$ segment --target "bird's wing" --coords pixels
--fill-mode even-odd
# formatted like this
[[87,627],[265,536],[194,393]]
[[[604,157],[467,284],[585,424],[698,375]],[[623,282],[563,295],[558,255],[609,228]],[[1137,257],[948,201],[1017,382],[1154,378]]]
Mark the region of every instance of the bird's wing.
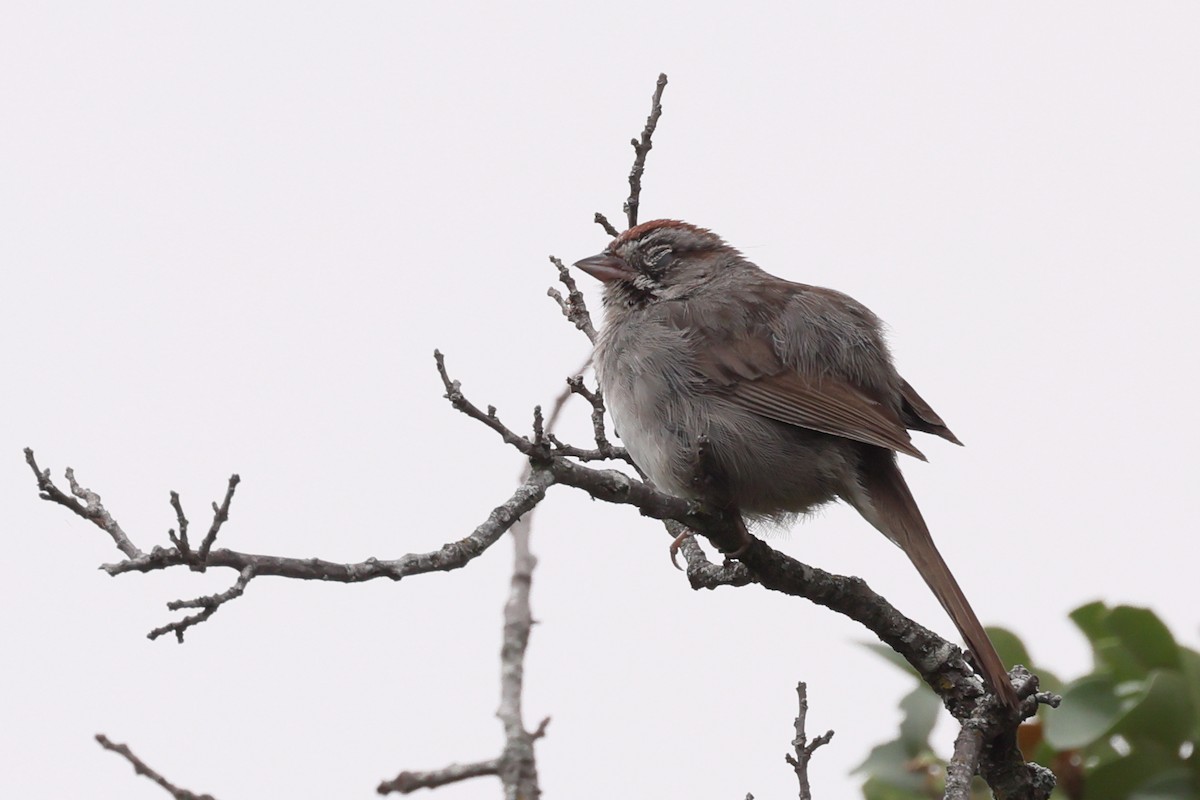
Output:
[[924,460],[924,456],[913,444],[908,432],[893,410],[846,381],[830,377],[811,378],[794,372],[788,372],[736,384],[730,395],[744,407],[764,416],[781,422],[886,448]]
[[[778,314],[795,314],[804,312],[793,303],[791,308],[761,309],[767,313],[748,317],[699,320],[689,314],[677,321],[681,328],[700,325],[705,328],[692,355],[697,369],[719,391],[745,408],[773,420],[901,452],[925,460],[923,454],[913,445],[900,409],[885,402],[882,393],[865,386],[851,376],[800,368],[789,363],[780,352]],[[857,335],[877,336],[873,315],[838,324],[858,324]],[[930,416],[937,418],[909,386],[912,396]],[[816,328],[801,334],[820,339],[826,332]],[[880,338],[878,358],[887,358]],[[803,287],[807,291],[821,291]]]
[[906,380],[901,379],[901,393],[906,426],[911,429],[918,430],[936,435],[961,446],[961,442],[945,424],[940,417]]

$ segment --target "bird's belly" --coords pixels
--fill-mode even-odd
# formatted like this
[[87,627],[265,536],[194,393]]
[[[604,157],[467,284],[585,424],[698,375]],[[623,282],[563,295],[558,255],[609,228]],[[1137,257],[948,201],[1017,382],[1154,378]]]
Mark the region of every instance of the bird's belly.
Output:
[[656,487],[663,491],[678,496],[692,496],[691,485],[679,456],[691,447],[691,439],[680,424],[663,424],[637,411],[648,398],[638,398],[636,386],[624,390],[618,388],[610,391],[606,398],[616,431],[634,462]]
[[[634,462],[660,490],[679,496],[693,497],[733,506],[750,516],[773,517],[805,512],[841,496],[853,478],[853,442],[766,419],[714,395],[694,395],[686,401],[676,395],[656,393],[654,397],[639,396],[637,383],[622,389],[609,390],[608,402],[617,431]],[[707,454],[702,458],[699,449],[700,435],[707,437]],[[660,414],[645,414],[637,410],[658,407]]]

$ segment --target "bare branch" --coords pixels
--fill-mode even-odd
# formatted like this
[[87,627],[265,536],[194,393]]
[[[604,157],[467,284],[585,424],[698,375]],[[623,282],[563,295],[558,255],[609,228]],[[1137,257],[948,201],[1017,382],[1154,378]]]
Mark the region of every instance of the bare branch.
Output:
[[548,257],[556,268],[560,279],[568,293],[565,300],[558,290],[552,287],[547,290],[547,295],[554,299],[567,319],[586,335],[591,342],[595,343],[597,335],[583,296],[568,268],[557,256]]
[[481,776],[499,775],[500,759],[466,764],[453,764],[438,770],[414,772],[406,770],[390,781],[381,782],[377,788],[378,794],[385,795],[393,792],[407,794],[423,788],[433,789],[442,786]]
[[170,493],[170,503],[175,511],[179,530],[178,537],[173,529],[168,529],[168,536],[171,541],[185,558],[190,558],[191,552],[188,537],[188,528],[189,522],[183,511],[178,493],[172,489]]
[[645,168],[646,156],[653,146],[652,137],[662,112],[661,98],[667,83],[667,77],[665,73],[658,77],[655,91],[652,98],[652,108],[639,139],[632,139],[631,143],[635,152],[635,159],[629,176],[630,194],[623,207],[626,214],[628,227],[633,229],[637,224],[642,186],[641,181]]
[[104,749],[117,753],[126,759],[133,767],[136,774],[145,776],[163,788],[176,800],[216,800],[210,794],[196,794],[188,790],[175,786],[135,755],[127,745],[113,743],[103,734],[96,734],[95,739]]
[[[744,547],[738,557],[741,565],[719,567],[689,560],[689,574],[695,587],[756,582],[771,590],[808,599],[858,621],[903,656],[938,694],[956,718],[967,719],[979,707],[986,716],[985,741],[990,743],[987,752],[1006,753],[993,761],[984,760],[980,767],[990,785],[1014,798],[1048,798],[1044,769],[1023,763],[1019,752],[999,743],[1015,740],[1016,721],[988,692],[980,678],[974,674],[959,648],[903,615],[858,578],[833,575],[790,558],[746,533],[740,519],[703,507],[693,501],[661,493],[645,483],[620,472],[587,467],[555,453],[534,453],[532,443],[506,430],[492,414],[484,415],[462,395],[459,385],[442,374],[454,407],[498,430],[505,439],[531,458],[548,459],[540,463],[558,483],[579,488],[598,500],[636,506],[643,515],[676,522],[705,537],[720,551],[730,552]],[[1025,686],[1023,716],[1034,714],[1038,701],[1035,683]]]
[[[556,482],[551,472],[535,470],[507,501],[493,509],[487,520],[464,539],[448,543],[433,552],[406,555],[393,561],[370,558],[360,563],[341,563],[312,558],[294,558],[241,552],[225,549],[209,550],[229,513],[230,504],[240,479],[232,475],[222,504],[213,503],[214,520],[198,552],[191,551],[187,538],[188,522],[176,491],[170,495],[180,532],[168,531],[173,548],[156,547],[148,554],[136,548],[102,504],[98,494],[79,487],[71,470],[67,471],[74,495],[85,499],[86,505],[58,490],[46,471],[39,470],[32,450],[26,449],[26,459],[37,476],[41,497],[64,506],[110,533],[128,558],[101,566],[111,576],[134,572],[149,572],[183,565],[200,572],[211,566],[238,570],[240,578],[225,592],[167,603],[170,610],[197,608],[200,612],[154,629],[147,635],[151,640],[172,632],[181,643],[186,630],[212,617],[224,604],[241,596],[252,579],[265,576],[353,583],[383,578],[399,580],[410,575],[459,569],[487,550],[526,513],[544,498],[547,489]],[[531,449],[537,449],[527,440],[516,436]]]
[[33,471],[37,479],[39,495],[42,499],[62,505],[81,517],[93,523],[108,533],[122,553],[131,558],[143,557],[144,553],[132,543],[119,524],[104,507],[99,494],[80,487],[76,481],[73,470],[69,467],[64,471],[73,495],[84,500],[86,505],[62,492],[51,480],[49,470],[41,471],[36,462],[33,450],[27,447],[24,451],[26,461]]
[[[534,798],[540,796],[533,743],[545,735],[550,718],[545,717],[534,731],[526,731],[523,721],[522,703],[524,680],[524,659],[533,623],[529,596],[536,559],[529,548],[533,508],[510,527],[514,544],[514,559],[509,596],[504,609],[504,622],[501,653],[501,700],[497,715],[505,729],[505,745],[500,758],[466,765],[453,764],[443,769],[420,772],[402,772],[394,780],[379,784],[378,791],[382,795],[392,791],[407,793],[419,788],[430,788],[485,775],[499,775],[507,797]],[[552,430],[572,392],[568,388],[558,394],[547,420],[543,420],[540,407],[535,408],[533,447],[540,445],[544,439],[553,440]],[[439,371],[448,390],[447,398],[456,391],[461,399],[454,404],[462,410],[473,408],[446,373],[443,361],[438,353]],[[531,462],[523,470],[522,481],[527,484],[536,474]],[[490,409],[485,418],[495,419],[494,411]]]
[[202,541],[198,554],[201,571],[203,571],[204,563],[223,524],[228,518],[230,504],[237,486],[240,482],[240,477],[237,473],[229,477],[225,498],[219,507],[216,503],[212,504],[214,518],[209,530]]
[[438,371],[446,391],[445,396],[456,409],[481,422],[498,433],[506,443],[514,447],[527,456],[534,456],[535,445],[528,439],[515,433],[498,420],[495,407],[489,406],[486,413],[467,400],[461,389],[461,383],[450,378],[445,367],[443,354],[435,349],[434,356]]
[[594,392],[585,385],[582,375],[577,375],[566,379],[570,391],[583,397],[592,407],[591,417],[593,428],[594,439],[598,451],[602,453],[613,453],[615,449],[607,437],[605,425],[605,406],[602,394],[598,386]]
[[[356,583],[382,578],[397,580],[413,575],[461,568],[492,546],[519,518],[543,500],[547,488],[556,482],[552,475],[539,469],[502,504],[493,509],[488,518],[467,537],[444,545],[436,551],[406,555],[394,560],[367,559],[356,563],[333,562],[315,558],[291,558],[218,549],[211,551],[206,561],[207,567],[221,567],[242,570],[253,566],[255,577],[274,576],[296,579]],[[189,563],[176,549],[156,548],[150,555],[102,566],[111,575],[133,572],[146,572]]]
[[594,221],[598,224],[611,236],[615,238],[620,234],[613,225],[612,225],[603,213],[597,211],[594,216]]
[[971,784],[974,776],[977,772],[983,743],[983,730],[975,721],[969,720],[964,722],[955,741],[953,755],[946,768],[945,800],[971,800]]
[[200,613],[192,615],[153,630],[147,635],[149,639],[153,640],[167,633],[174,633],[178,642],[182,644],[184,640],[184,634],[187,629],[208,619],[225,603],[242,595],[248,583],[255,575],[254,567],[250,564],[243,569],[234,585],[224,592],[212,595],[199,597],[192,600],[182,600],[172,601],[167,604],[168,609],[174,611],[186,608],[201,608]]
[[[688,536],[681,541],[680,548],[687,565],[686,571],[692,589],[715,589],[721,586],[745,586],[755,581],[744,565],[736,561],[727,561],[722,565],[714,564],[706,557],[695,536]],[[673,520],[665,520],[665,526],[674,541],[689,531],[684,525]]]
[[532,574],[537,562],[529,547],[532,519],[531,512],[513,526],[511,533],[514,547],[513,567],[508,598],[504,608],[504,621],[501,651],[501,699],[497,713],[505,732],[505,746],[500,759],[500,775],[507,797],[536,798],[540,794],[533,743],[545,730],[544,725],[539,727],[540,735],[525,730],[523,719],[524,660],[533,623],[530,601]]
[[799,709],[794,722],[796,737],[791,741],[796,755],[786,754],[785,761],[792,766],[798,779],[800,800],[811,800],[812,796],[807,769],[813,753],[832,739],[834,734],[832,730],[815,738],[809,744],[806,733],[806,718],[808,710],[807,685],[802,681],[797,684],[798,705]]

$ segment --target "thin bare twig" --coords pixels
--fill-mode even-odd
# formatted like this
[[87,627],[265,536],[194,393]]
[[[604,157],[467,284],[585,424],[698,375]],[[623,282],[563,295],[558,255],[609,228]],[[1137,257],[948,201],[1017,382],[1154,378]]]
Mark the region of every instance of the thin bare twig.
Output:
[[197,554],[201,571],[203,571],[205,561],[222,526],[228,518],[230,504],[237,486],[240,482],[240,476],[235,473],[229,479],[226,492],[223,501],[219,506],[215,501],[212,505],[213,515],[213,521],[201,544]]
[[[431,788],[480,776],[499,775],[507,798],[537,798],[540,794],[533,743],[544,736],[551,718],[545,717],[533,731],[526,730],[523,719],[524,660],[533,623],[530,599],[532,575],[536,560],[529,547],[533,513],[532,509],[510,528],[514,545],[514,557],[509,596],[505,604],[501,656],[501,700],[497,713],[505,732],[505,744],[500,758],[465,765],[453,764],[443,769],[420,772],[404,771],[392,780],[380,784],[377,791],[382,795],[392,791],[407,793],[419,788]],[[535,408],[534,439],[531,445],[536,447],[545,439],[553,441],[552,431],[571,393],[569,388],[563,390],[556,399],[548,419],[543,420],[540,407]],[[449,396],[456,391],[461,399],[454,405],[464,411],[471,407],[456,382],[451,380],[445,370],[444,361],[438,353],[437,363]],[[534,470],[531,462],[523,469],[522,480],[527,483],[533,476]],[[483,417],[501,425],[493,410]]]
[[377,788],[377,793],[381,795],[392,793],[407,794],[423,788],[431,789],[477,777],[499,774],[500,759],[465,764],[452,764],[439,770],[421,771],[406,771],[399,773],[393,780],[381,782]]
[[[219,549],[208,551],[201,562],[199,552],[192,552],[187,546],[186,534],[187,524],[177,493],[171,492],[172,503],[180,528],[180,534],[168,536],[175,546],[171,548],[156,547],[148,554],[137,548],[104,507],[98,494],[80,489],[88,498],[86,507],[59,490],[46,472],[38,468],[32,450],[26,449],[26,459],[37,478],[41,497],[71,510],[110,533],[122,551],[131,557],[101,567],[111,576],[134,572],[145,573],[177,566],[230,568],[239,571],[239,578],[231,588],[218,594],[168,603],[169,609],[200,608],[202,612],[157,628],[148,634],[152,640],[170,632],[181,642],[184,631],[209,618],[224,604],[242,595],[251,579],[268,576],[350,583],[358,583],[381,578],[396,580],[413,575],[461,568],[491,547],[522,516],[544,498],[547,489],[556,482],[553,475],[543,470],[537,471],[467,537],[444,545],[436,551],[406,555],[394,560],[367,559],[357,563],[333,562],[315,558],[292,558]],[[214,521],[206,539],[210,543],[227,517],[237,479],[236,475],[231,478],[223,504],[214,506]]]
[[255,574],[253,565],[248,565],[241,571],[238,579],[232,587],[224,592],[196,598],[192,600],[179,600],[167,602],[168,610],[176,611],[185,608],[201,608],[200,612],[152,630],[147,636],[151,641],[167,633],[174,633],[177,641],[182,644],[187,629],[208,619],[225,603],[242,595],[246,587]]
[[617,230],[601,212],[595,212],[594,221],[598,224],[611,236],[615,238],[620,234]]
[[566,288],[568,293],[565,299],[559,291],[552,287],[547,290],[547,295],[554,299],[563,313],[594,345],[597,335],[583,296],[569,270],[560,259],[554,256],[548,257],[558,271],[559,278]]
[[832,739],[834,734],[832,730],[814,738],[811,743],[808,742],[806,732],[806,719],[808,710],[807,685],[802,681],[797,684],[796,690],[798,697],[798,714],[794,722],[795,738],[791,741],[796,755],[786,754],[785,761],[792,766],[798,779],[800,800],[811,800],[812,796],[807,769],[813,753]]
[[113,743],[103,734],[96,734],[95,739],[104,749],[117,753],[126,759],[133,767],[136,774],[145,776],[163,788],[176,800],[216,800],[210,794],[196,794],[188,790],[175,786],[160,774],[151,768],[131,751],[127,745]]
[[144,553],[132,543],[119,524],[105,509],[98,494],[80,487],[76,481],[73,470],[69,467],[64,471],[73,495],[84,500],[86,504],[82,504],[77,500],[61,491],[51,480],[49,470],[39,470],[32,448],[25,447],[24,452],[26,461],[36,476],[40,497],[45,500],[59,504],[81,517],[93,523],[108,533],[120,551],[130,558],[142,557]]
[[646,156],[653,146],[652,137],[663,110],[661,102],[662,95],[667,83],[666,73],[659,75],[652,99],[652,107],[639,139],[630,140],[635,152],[634,162],[629,176],[630,194],[623,207],[626,214],[628,227],[633,229],[637,224],[642,186],[641,181],[645,168]]
[[595,391],[590,390],[586,385],[581,374],[567,378],[567,383],[571,392],[579,395],[589,402],[592,408],[591,417],[594,439],[598,451],[602,453],[608,453],[611,458],[615,448],[607,437],[605,425],[605,406],[602,394],[598,386]]
[[170,503],[176,514],[179,531],[177,536],[174,529],[168,529],[168,536],[171,541],[185,558],[190,558],[191,552],[188,536],[188,528],[189,522],[183,511],[180,498],[177,492],[173,490],[170,493]]

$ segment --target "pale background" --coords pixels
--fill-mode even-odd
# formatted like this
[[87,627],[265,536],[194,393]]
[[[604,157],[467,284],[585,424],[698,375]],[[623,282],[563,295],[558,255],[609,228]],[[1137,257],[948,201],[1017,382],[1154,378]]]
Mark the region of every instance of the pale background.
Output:
[[[1196,645],[1196,311],[1200,246],[1200,12],[1194,4],[776,4],[56,3],[8,2],[0,26],[0,318],[5,382],[0,474],[4,521],[2,794],[7,797],[165,797],[90,738],[102,730],[183,786],[222,798],[366,798],[397,771],[493,757],[499,748],[497,653],[511,549],[503,542],[463,571],[353,587],[263,579],[180,645],[144,635],[173,617],[164,602],[227,588],[233,573],[106,576],[95,568],[119,555],[103,532],[38,499],[20,447],[33,446],[44,467],[74,466],[143,548],[166,543],[169,489],[178,489],[196,528],[234,470],[244,477],[221,543],[250,551],[351,560],[429,550],[468,532],[511,491],[521,460],[442,400],[430,352],[439,346],[470,395],[521,428],[588,351],[543,293],[553,279],[548,253],[573,261],[605,246],[594,210],[619,220],[631,150],[659,70],[671,77],[646,179],[642,219],[668,215],[712,227],[773,273],[850,292],[889,321],[900,368],[969,446],[921,438],[932,463],[903,465],[942,547],[984,620],[1018,629],[1038,659],[1070,677],[1088,668],[1088,651],[1064,614],[1091,598],[1150,606]],[[526,700],[529,722],[554,717],[537,757],[547,797],[794,797],[787,752],[798,678],[811,685],[810,731],[838,731],[811,769],[818,798],[854,796],[850,767],[893,731],[907,679],[858,645],[868,634],[826,610],[754,589],[695,593],[667,562],[665,533],[635,513],[555,488],[535,519],[535,615]],[[776,542],[787,552],[828,569],[859,574],[905,611],[948,635],[954,631],[903,556],[852,513],[838,507]],[[488,778],[440,791],[437,798],[496,798],[499,784]],[[585,409],[574,406],[568,428],[584,440]]]

